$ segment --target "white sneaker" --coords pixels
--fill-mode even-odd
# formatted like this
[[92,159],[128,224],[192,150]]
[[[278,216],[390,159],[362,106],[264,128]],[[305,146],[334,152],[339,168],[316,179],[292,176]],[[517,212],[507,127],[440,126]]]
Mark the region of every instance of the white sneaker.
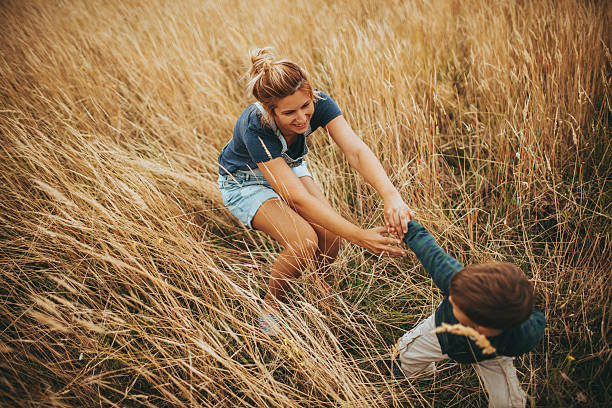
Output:
[[262,312],[257,319],[258,324],[263,333],[268,336],[272,337],[278,335],[279,331],[279,324],[278,317],[274,313],[268,312]]

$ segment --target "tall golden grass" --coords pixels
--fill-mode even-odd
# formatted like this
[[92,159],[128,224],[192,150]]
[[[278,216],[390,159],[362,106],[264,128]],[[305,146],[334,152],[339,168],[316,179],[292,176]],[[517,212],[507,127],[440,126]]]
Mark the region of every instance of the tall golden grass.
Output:
[[[327,301],[316,287],[316,271],[310,270],[293,287],[282,320],[286,329],[278,340],[259,335],[253,322],[278,245],[261,234],[241,228],[223,207],[216,189],[217,154],[230,137],[236,117],[251,100],[244,92],[247,53],[250,47],[270,45],[308,69],[316,86],[332,95],[355,130],[372,148],[409,204],[447,250],[465,263],[499,259],[518,263],[533,281],[549,327],[537,350],[516,360],[520,379],[533,404],[545,406],[610,405],[611,137],[611,7],[601,1],[397,1],[393,0],[283,1],[9,1],[0,2],[0,400],[4,406],[72,407],[83,406],[353,406],[482,406],[487,399],[472,369],[447,363],[433,382],[403,382],[389,379],[381,362],[390,357],[397,338],[433,310],[441,298],[413,256],[401,260],[379,259],[347,244],[333,267],[335,286],[347,305]],[[311,169],[338,212],[365,227],[381,223],[382,208],[372,189],[353,171],[328,137],[321,132],[311,137]]]

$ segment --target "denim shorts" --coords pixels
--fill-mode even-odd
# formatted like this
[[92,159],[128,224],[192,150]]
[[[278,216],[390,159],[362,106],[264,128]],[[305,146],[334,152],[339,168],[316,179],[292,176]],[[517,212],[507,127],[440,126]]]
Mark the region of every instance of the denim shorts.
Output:
[[[267,181],[259,169],[254,169],[247,171],[239,171],[235,172],[230,175],[220,175],[218,179],[219,189],[224,203],[228,209],[241,223],[249,228],[253,228],[251,222],[260,206],[266,201],[273,198],[282,199],[273,189]],[[306,161],[304,159],[301,164],[291,168],[298,178],[308,176],[313,178],[307,167]]]

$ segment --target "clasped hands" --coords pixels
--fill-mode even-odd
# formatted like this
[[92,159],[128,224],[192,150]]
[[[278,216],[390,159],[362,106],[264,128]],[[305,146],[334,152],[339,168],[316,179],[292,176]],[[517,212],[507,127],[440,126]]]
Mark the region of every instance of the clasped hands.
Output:
[[408,230],[408,223],[415,218],[414,212],[408,207],[401,197],[398,194],[389,198],[384,201],[384,212],[385,226],[376,227],[366,230],[361,239],[361,245],[368,250],[376,255],[396,257],[405,256],[406,254],[405,250],[397,246],[402,243],[402,239]]

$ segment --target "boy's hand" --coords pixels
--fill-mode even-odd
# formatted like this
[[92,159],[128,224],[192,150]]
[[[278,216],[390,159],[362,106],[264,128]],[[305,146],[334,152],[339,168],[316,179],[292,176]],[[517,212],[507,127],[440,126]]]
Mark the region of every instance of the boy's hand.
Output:
[[393,234],[403,239],[404,234],[408,231],[408,223],[415,218],[414,212],[408,207],[399,194],[397,194],[384,200],[384,216],[388,234]]

